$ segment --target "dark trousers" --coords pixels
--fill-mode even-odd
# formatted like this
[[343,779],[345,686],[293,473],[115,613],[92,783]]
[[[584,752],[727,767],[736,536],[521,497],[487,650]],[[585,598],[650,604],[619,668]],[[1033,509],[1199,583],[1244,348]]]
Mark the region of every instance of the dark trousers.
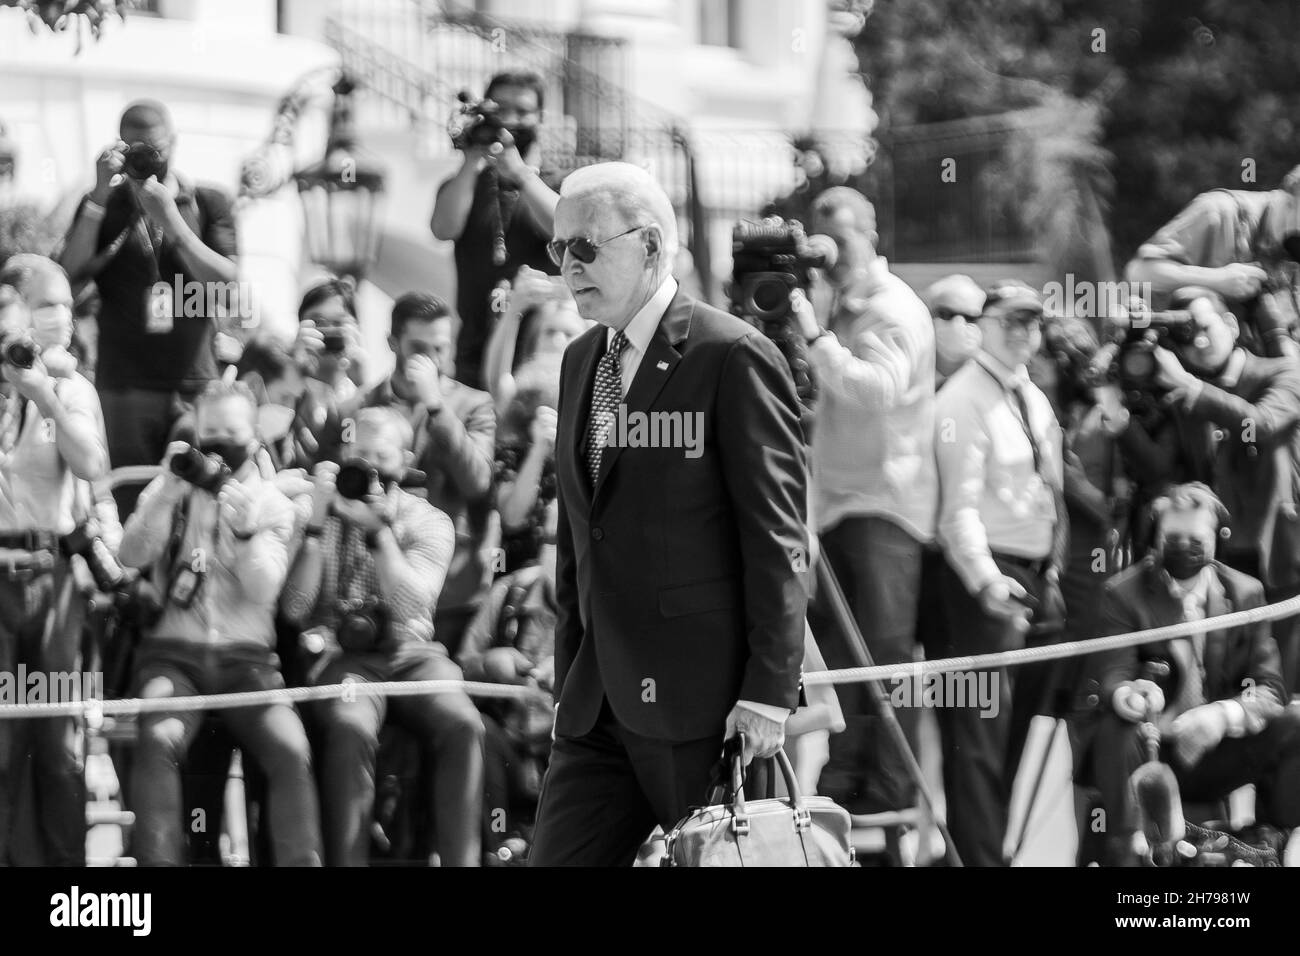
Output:
[[[1291,704],[1258,734],[1240,738],[1228,738],[1204,755],[1197,764],[1189,768],[1175,758],[1169,741],[1162,741],[1160,758],[1173,769],[1182,799],[1204,801],[1220,799],[1248,782],[1257,786],[1257,819],[1287,830],[1300,826],[1300,705]],[[1094,745],[1094,774],[1102,794],[1110,836],[1127,836],[1137,823],[1128,816],[1126,803],[1129,777],[1147,758],[1137,725],[1110,713],[1100,721]]]
[[[113,468],[140,465],[155,465],[161,460],[177,421],[189,408],[195,393],[131,388],[100,389],[99,395],[105,421],[109,460]],[[124,486],[113,491],[121,521],[125,522],[133,510],[143,486]]]
[[[327,863],[332,866],[365,866],[369,864],[371,824],[375,797],[375,765],[381,728],[390,706],[395,720],[419,738],[433,772],[433,816],[437,833],[437,848],[442,866],[479,866],[484,773],[484,727],[478,711],[466,693],[455,691],[394,698],[358,694],[355,699],[341,698],[313,704],[314,715],[322,731],[322,799]],[[343,653],[324,667],[317,684],[341,683],[347,678],[364,682],[443,680],[460,680],[462,673],[438,644],[410,643],[388,652],[365,654]]]
[[[85,782],[75,717],[17,720],[0,718],[0,865],[23,863],[65,866],[85,866]],[[77,670],[85,606],[66,560],[58,558],[50,571],[26,575],[8,575],[0,571],[0,673],[11,674],[17,691],[18,664],[25,664],[28,674],[42,673],[49,688],[56,687],[55,673],[71,674]],[[20,821],[15,818],[29,757],[35,786],[35,821]],[[38,831],[39,858],[21,859],[17,847],[18,828]]]
[[[878,516],[846,518],[821,536],[822,552],[840,585],[876,665],[913,662],[917,631],[918,597],[921,588],[923,545],[895,522]],[[847,726],[844,732],[830,737],[830,756],[819,780],[819,791],[844,803],[852,812],[876,812],[911,806],[916,795],[906,764],[872,703],[868,686],[859,683],[835,685]],[[819,599],[813,614],[814,633],[829,670],[860,665],[839,623],[827,615],[825,602]],[[894,710],[913,748],[915,744],[919,712],[910,706]]]
[[657,823],[666,833],[695,806],[704,805],[712,768],[719,759],[722,745],[722,727],[716,736],[679,744],[640,736],[619,724],[605,700],[593,728],[583,737],[558,737],[554,744],[539,803],[535,840],[528,859],[532,866],[628,866]]
[[[943,774],[949,830],[965,866],[1004,866],[1003,848],[1009,807],[1008,750],[1018,717],[1013,708],[1013,669],[1001,668],[992,670],[998,705],[996,715],[989,716],[975,707],[941,707],[936,709],[943,747]],[[948,645],[940,657],[972,655],[1009,650],[1023,646],[1025,640],[1006,621],[987,615],[954,571],[945,563],[941,569],[941,592],[951,626],[948,631]],[[1020,565],[997,559],[1002,573],[1015,577],[1036,600],[1043,596],[1043,579]]]
[[[255,760],[268,779],[269,823],[274,864],[278,866],[320,866],[320,833],[318,804],[308,739],[298,714],[288,703],[220,710],[222,719],[242,748]],[[174,713],[161,712],[141,715],[131,783],[132,806],[138,816],[133,848],[142,865],[179,865],[184,862],[182,826],[193,826],[196,820],[184,820],[180,767],[204,719],[201,711]],[[140,645],[137,667],[139,694],[145,698],[173,697],[283,688],[284,684],[274,653],[256,646],[204,646],[186,641],[151,638]]]

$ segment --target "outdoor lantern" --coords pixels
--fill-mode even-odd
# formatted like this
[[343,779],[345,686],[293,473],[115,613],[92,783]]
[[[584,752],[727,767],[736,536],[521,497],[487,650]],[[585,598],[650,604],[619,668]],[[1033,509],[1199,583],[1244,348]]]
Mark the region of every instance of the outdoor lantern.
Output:
[[344,72],[332,88],[334,97],[326,154],[321,161],[297,172],[295,176],[304,210],[309,255],[312,261],[336,274],[360,280],[376,260],[380,236],[385,177],[385,167],[357,146],[353,118],[353,80]]

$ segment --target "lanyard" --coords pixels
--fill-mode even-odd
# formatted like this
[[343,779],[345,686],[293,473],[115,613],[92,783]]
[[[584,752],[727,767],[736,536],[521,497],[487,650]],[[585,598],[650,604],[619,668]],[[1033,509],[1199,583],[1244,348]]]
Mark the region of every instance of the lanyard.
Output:
[[1020,387],[1008,389],[1001,379],[989,368],[980,361],[979,366],[998,384],[1005,394],[1009,393],[1009,397],[1013,399],[1012,404],[1013,413],[1021,427],[1030,444],[1036,473],[1045,480],[1044,464],[1041,448],[1037,439],[1033,432],[1027,403]]

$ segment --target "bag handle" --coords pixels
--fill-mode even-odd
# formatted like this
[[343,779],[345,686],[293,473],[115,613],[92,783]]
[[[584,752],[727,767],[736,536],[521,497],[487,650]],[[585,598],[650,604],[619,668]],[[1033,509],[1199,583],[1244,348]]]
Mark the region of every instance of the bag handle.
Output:
[[[743,756],[745,744],[745,734],[739,733],[739,750],[733,758],[731,767],[733,800],[731,808],[733,829],[740,833],[748,832],[749,818],[744,793],[744,775]],[[791,764],[783,749],[778,749],[772,759],[780,769],[786,783],[789,804],[795,812],[796,829],[805,829],[811,825],[811,815],[807,810]]]

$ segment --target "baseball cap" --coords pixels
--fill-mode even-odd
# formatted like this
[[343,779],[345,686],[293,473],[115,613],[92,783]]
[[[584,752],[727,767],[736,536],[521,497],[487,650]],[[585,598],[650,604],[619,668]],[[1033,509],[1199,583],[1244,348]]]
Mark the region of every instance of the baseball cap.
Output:
[[990,317],[1000,317],[1018,312],[1031,312],[1038,315],[1043,315],[1044,307],[1041,295],[1034,289],[1022,281],[1013,279],[1000,281],[986,291],[986,299],[982,315]]

